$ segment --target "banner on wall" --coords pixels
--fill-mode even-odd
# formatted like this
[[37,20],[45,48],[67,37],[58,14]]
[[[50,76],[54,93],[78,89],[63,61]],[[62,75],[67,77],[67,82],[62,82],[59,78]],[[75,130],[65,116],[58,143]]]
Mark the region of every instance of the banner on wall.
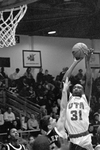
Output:
[[0,67],[10,67],[10,58],[8,57],[0,57]]
[[38,51],[30,50],[32,51],[28,50],[24,50],[22,51],[23,55],[22,53],[23,59],[23,65],[24,69],[26,67],[38,68],[41,68],[42,66],[41,52],[42,51]]

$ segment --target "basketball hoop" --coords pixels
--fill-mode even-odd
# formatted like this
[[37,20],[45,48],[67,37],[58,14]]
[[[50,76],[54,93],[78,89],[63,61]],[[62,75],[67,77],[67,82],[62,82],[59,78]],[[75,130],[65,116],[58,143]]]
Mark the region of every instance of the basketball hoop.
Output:
[[5,47],[12,46],[16,44],[15,35],[17,26],[20,21],[23,17],[26,12],[27,8],[27,5],[22,5],[24,6],[15,7],[17,8],[7,9],[5,10],[0,12],[0,48],[3,48],[5,45]]

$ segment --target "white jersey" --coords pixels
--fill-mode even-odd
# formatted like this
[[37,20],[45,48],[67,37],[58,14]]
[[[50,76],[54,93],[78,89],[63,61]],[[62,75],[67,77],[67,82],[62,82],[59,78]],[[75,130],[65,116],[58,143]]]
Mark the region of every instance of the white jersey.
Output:
[[72,94],[69,98],[69,101],[67,105],[66,114],[66,119],[65,126],[69,134],[77,134],[85,132],[88,130],[89,122],[89,114],[90,108],[89,106],[86,98],[85,95],[81,95],[83,96],[81,98],[76,96],[72,96]]

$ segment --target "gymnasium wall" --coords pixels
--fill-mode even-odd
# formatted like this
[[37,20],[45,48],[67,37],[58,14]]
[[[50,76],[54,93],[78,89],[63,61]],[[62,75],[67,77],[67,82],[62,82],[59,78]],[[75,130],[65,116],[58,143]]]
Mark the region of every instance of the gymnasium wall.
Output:
[[[41,50],[42,54],[42,60],[43,68],[46,69],[48,68],[49,72],[55,76],[61,71],[63,67],[69,67],[73,61],[73,57],[71,51],[72,48],[74,44],[76,44],[78,42],[82,42],[86,43],[90,48],[91,42],[90,40],[82,39],[63,38],[47,37],[34,37],[34,43],[33,43],[34,45],[34,49],[37,50]],[[73,73],[77,73],[77,71],[79,68],[83,68],[83,70],[85,70],[85,66],[84,59],[77,67],[74,71]]]
[[[20,75],[23,75],[24,71],[25,73],[26,68],[23,68],[23,61],[22,54],[22,50],[39,50],[41,51],[42,59],[42,64],[43,70],[48,69],[50,74],[54,75],[55,77],[58,73],[59,74],[63,67],[69,67],[71,64],[73,60],[72,54],[71,51],[72,46],[78,42],[82,42],[88,45],[88,47],[95,46],[97,50],[100,44],[99,40],[96,40],[92,41],[88,39],[83,39],[65,38],[48,37],[44,37],[34,36],[35,37],[24,36],[20,35],[20,43],[15,46],[6,48],[0,49],[0,57],[10,57],[11,63],[11,67],[9,68],[5,68],[6,73],[9,75],[14,72],[16,67],[20,68]],[[76,74],[78,70],[78,69],[82,68],[84,71],[85,73],[85,66],[84,59],[76,68],[73,73]],[[32,69],[35,78],[38,71],[38,69]]]
[[22,50],[26,49],[30,49],[30,37],[28,36],[20,36],[20,43],[15,45],[15,46],[10,47],[6,48],[7,47],[1,48],[0,49],[0,57],[10,57],[10,66],[11,64],[10,68],[5,68],[5,72],[9,75],[15,71],[15,68],[18,68],[16,67],[20,68],[21,72],[19,73],[22,75],[24,73],[25,69],[23,69],[23,65],[22,61],[23,63],[22,58]]

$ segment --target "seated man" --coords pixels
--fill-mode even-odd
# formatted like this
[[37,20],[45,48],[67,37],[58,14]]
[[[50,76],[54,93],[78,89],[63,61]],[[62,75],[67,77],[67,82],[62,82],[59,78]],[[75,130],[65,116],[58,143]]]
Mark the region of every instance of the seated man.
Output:
[[6,131],[11,128],[12,124],[12,123],[15,119],[15,115],[12,111],[12,108],[10,106],[7,110],[7,111],[4,112],[4,123],[5,129]]
[[29,119],[27,123],[28,127],[29,130],[38,129],[39,129],[39,124],[34,114],[31,114]]

